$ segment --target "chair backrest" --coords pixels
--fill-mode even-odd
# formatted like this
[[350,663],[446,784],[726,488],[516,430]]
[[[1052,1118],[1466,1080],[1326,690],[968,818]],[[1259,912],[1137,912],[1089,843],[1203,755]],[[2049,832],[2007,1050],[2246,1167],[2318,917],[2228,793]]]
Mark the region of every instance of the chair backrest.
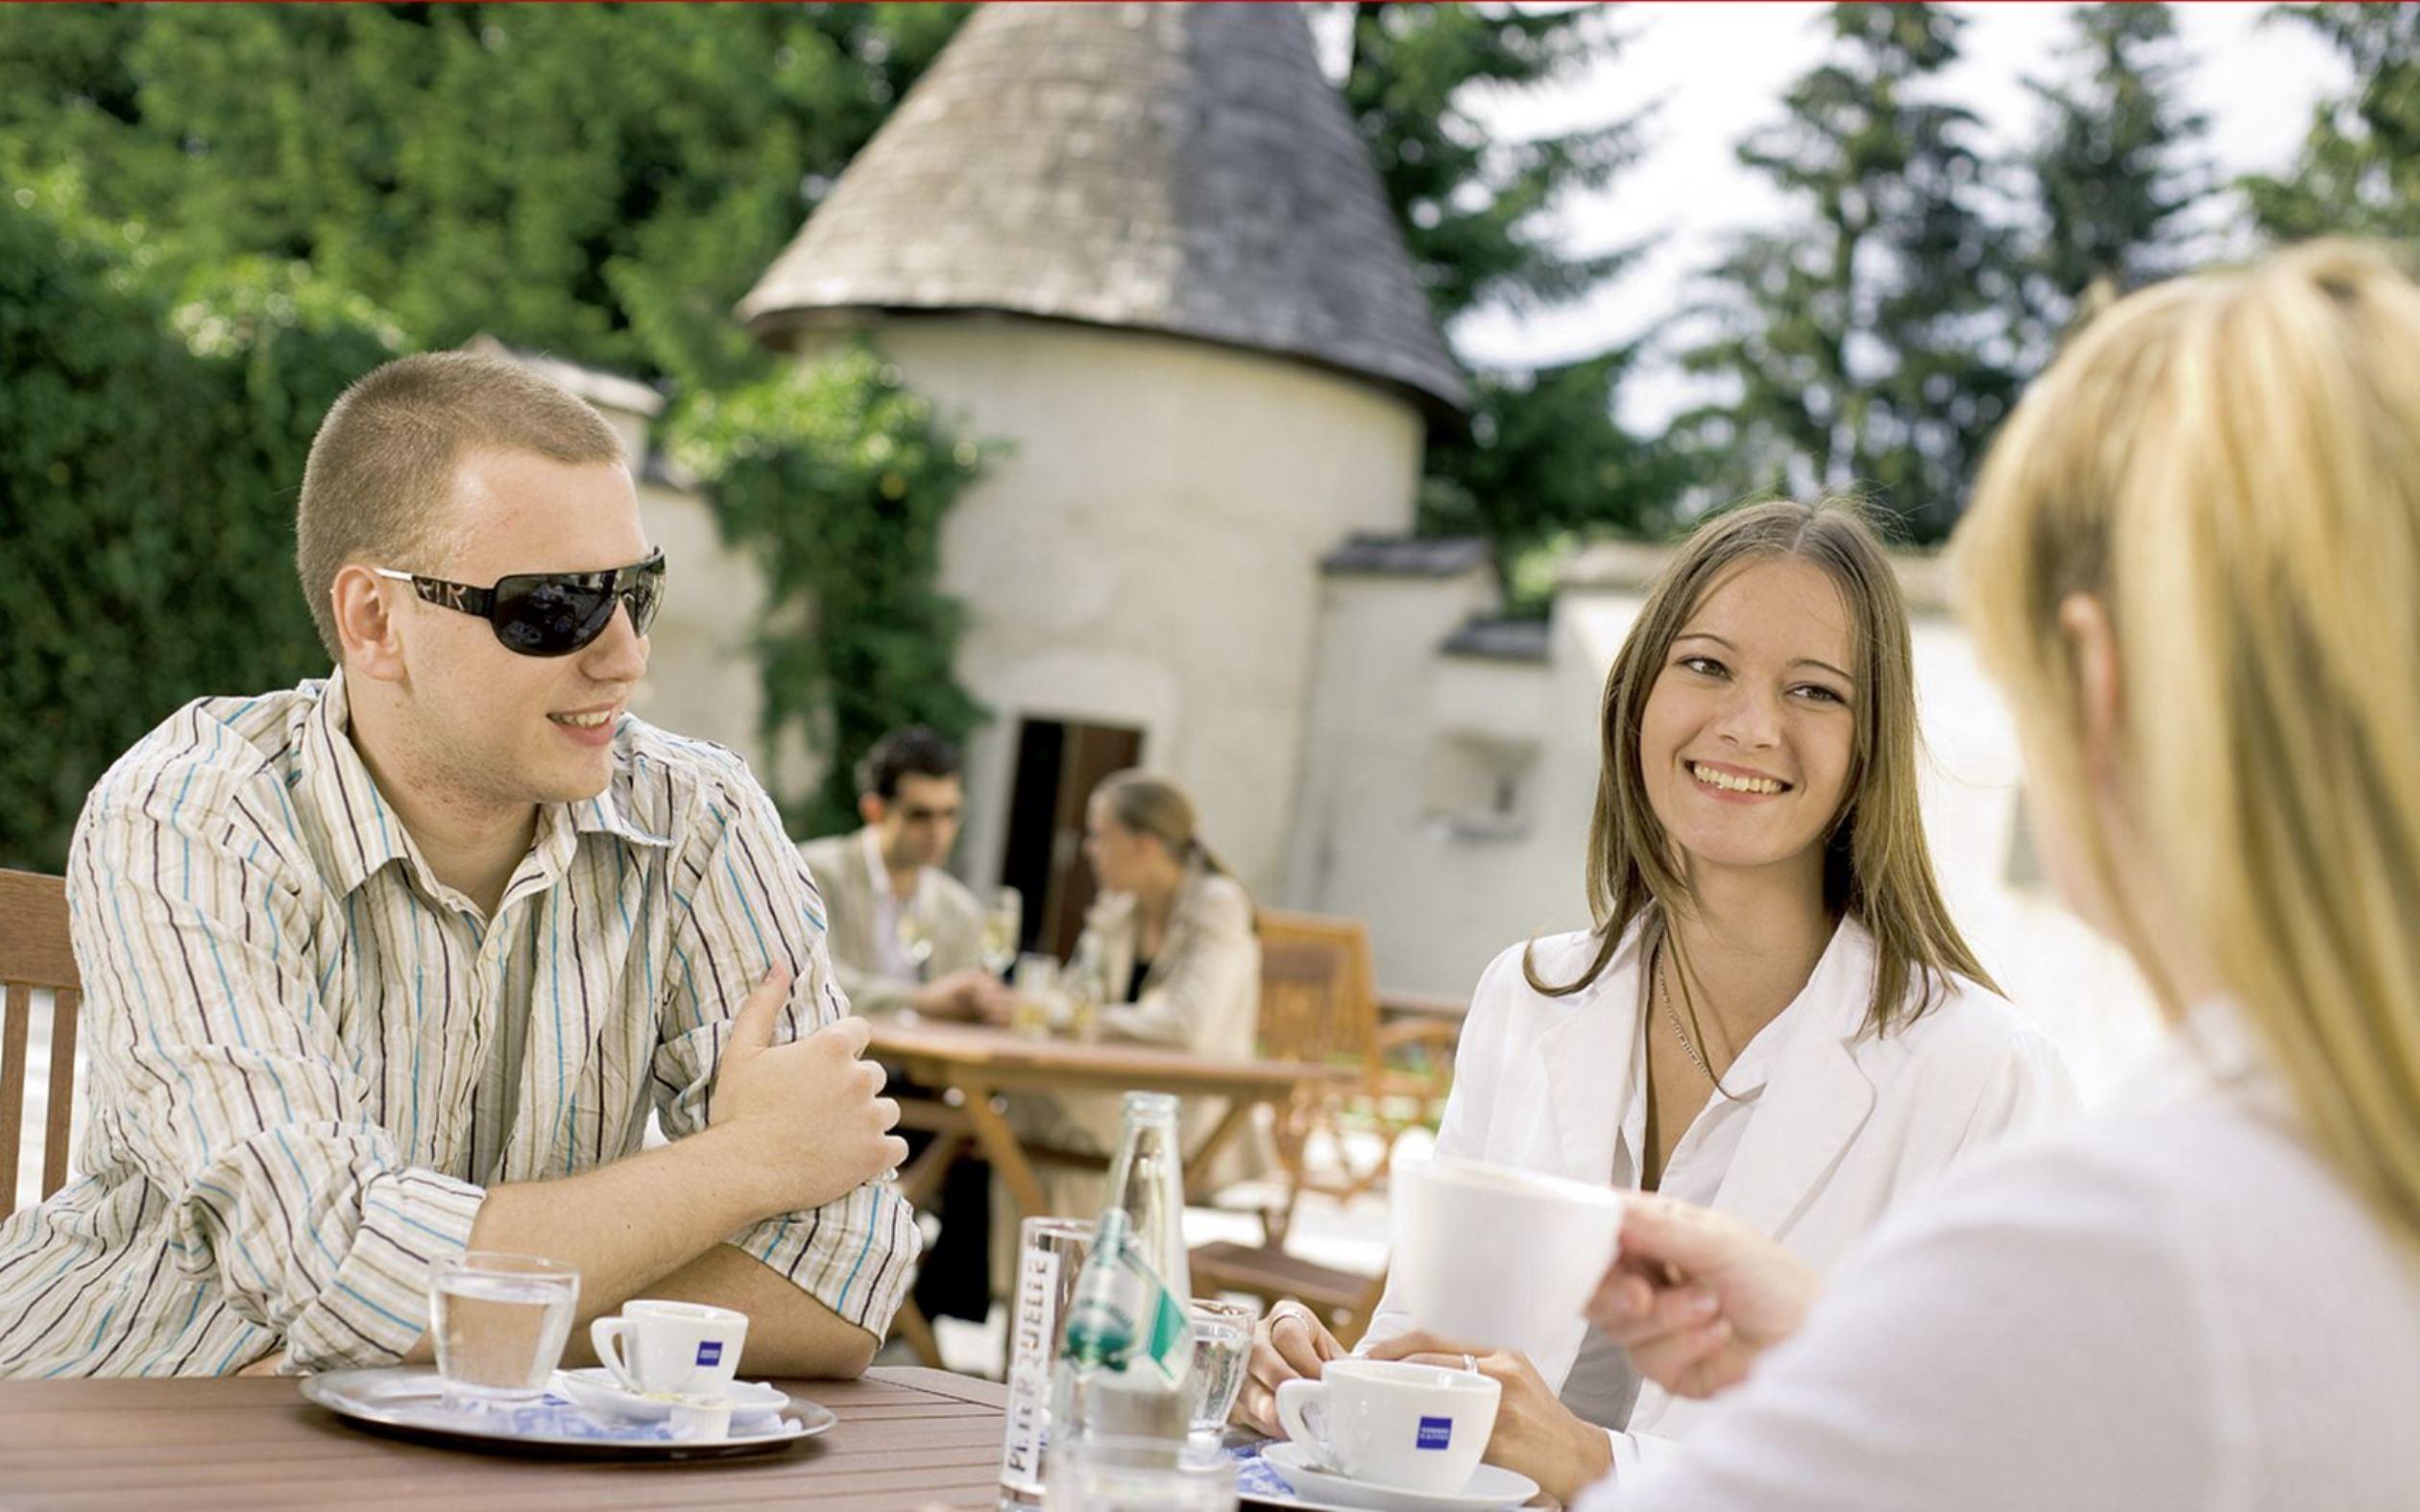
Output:
[[81,984],[70,941],[67,901],[62,877],[0,869],[0,986],[5,986],[5,1019],[0,1019],[0,1215],[14,1211],[29,1067],[28,1045],[35,990],[54,993],[40,1198],[47,1198],[65,1184],[74,1078],[77,1011],[81,997]]
[[1262,1053],[1273,1058],[1319,1062],[1343,1058],[1367,1059],[1373,1051],[1377,1020],[1370,949],[1367,930],[1360,921],[1262,908],[1258,914],[1262,964],[1259,1036]]

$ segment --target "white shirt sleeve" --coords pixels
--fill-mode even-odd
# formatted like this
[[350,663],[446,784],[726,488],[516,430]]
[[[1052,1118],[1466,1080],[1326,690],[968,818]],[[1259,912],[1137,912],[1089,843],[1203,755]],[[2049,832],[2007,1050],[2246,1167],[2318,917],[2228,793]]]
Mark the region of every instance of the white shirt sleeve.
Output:
[[1962,1512],[2224,1507],[2233,1348],[2193,1244],[2156,1188],[2063,1141],[2001,1155],[1896,1221],[1839,1271],[1801,1336],[1768,1355],[1752,1378],[1697,1420],[1685,1449],[1623,1468],[1580,1500],[1581,1512],[1854,1510],[1858,1512]]

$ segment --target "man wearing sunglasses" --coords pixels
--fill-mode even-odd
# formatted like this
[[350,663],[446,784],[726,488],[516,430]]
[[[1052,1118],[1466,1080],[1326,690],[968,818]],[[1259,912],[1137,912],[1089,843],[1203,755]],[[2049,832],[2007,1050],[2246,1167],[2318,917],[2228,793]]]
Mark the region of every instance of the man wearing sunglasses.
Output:
[[[365,376],[334,406],[314,442],[298,507],[298,567],[335,672],[283,692],[192,703],[121,758],[91,794],[71,849],[68,879],[76,951],[88,996],[91,1112],[82,1180],[0,1228],[0,1375],[224,1374],[426,1359],[426,1284],[436,1261],[472,1249],[544,1256],[578,1268],[583,1319],[640,1295],[716,1303],[747,1311],[752,1374],[853,1375],[865,1366],[901,1298],[917,1252],[913,1216],[883,1180],[906,1151],[827,957],[825,905],[763,791],[729,752],[653,729],[629,714],[668,569],[646,537],[618,439],[585,403],[508,361],[455,352],[405,358]],[[642,1148],[652,1114],[670,1143]]]

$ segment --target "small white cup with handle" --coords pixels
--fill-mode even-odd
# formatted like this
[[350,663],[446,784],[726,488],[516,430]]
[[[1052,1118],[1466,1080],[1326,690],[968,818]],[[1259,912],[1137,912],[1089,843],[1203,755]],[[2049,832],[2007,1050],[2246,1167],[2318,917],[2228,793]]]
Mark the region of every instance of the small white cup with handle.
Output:
[[1402,1361],[1379,1361],[1349,1356],[1325,1363],[1320,1380],[1295,1379],[1280,1383],[1275,1400],[1276,1413],[1289,1437],[1335,1471],[1354,1480],[1400,1490],[1437,1494],[1458,1493],[1468,1483],[1488,1445],[1500,1402],[1501,1384],[1492,1378],[1458,1369]]
[[1534,1360],[1563,1356],[1582,1328],[1582,1309],[1616,1256],[1624,1199],[1615,1188],[1516,1168],[1442,1157],[1398,1163],[1392,1177],[1392,1269],[1414,1324],[1464,1347],[1518,1351]]
[[641,1300],[626,1303],[618,1316],[597,1318],[592,1325],[591,1339],[597,1357],[626,1389],[641,1395],[676,1395],[715,1400],[726,1399],[737,1372],[748,1326],[747,1314],[732,1309],[679,1301]]

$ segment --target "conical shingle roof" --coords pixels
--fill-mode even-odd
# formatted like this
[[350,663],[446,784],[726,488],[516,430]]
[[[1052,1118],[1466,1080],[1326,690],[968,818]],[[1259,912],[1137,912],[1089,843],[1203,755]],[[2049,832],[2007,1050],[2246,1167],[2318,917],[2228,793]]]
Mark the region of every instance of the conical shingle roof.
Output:
[[994,4],[976,12],[739,306],[741,317],[762,335],[825,310],[992,310],[1163,331],[1295,357],[1401,386],[1437,407],[1463,408],[1468,390],[1437,329],[1375,174],[1338,96],[1319,72],[1307,25],[1294,5]]

